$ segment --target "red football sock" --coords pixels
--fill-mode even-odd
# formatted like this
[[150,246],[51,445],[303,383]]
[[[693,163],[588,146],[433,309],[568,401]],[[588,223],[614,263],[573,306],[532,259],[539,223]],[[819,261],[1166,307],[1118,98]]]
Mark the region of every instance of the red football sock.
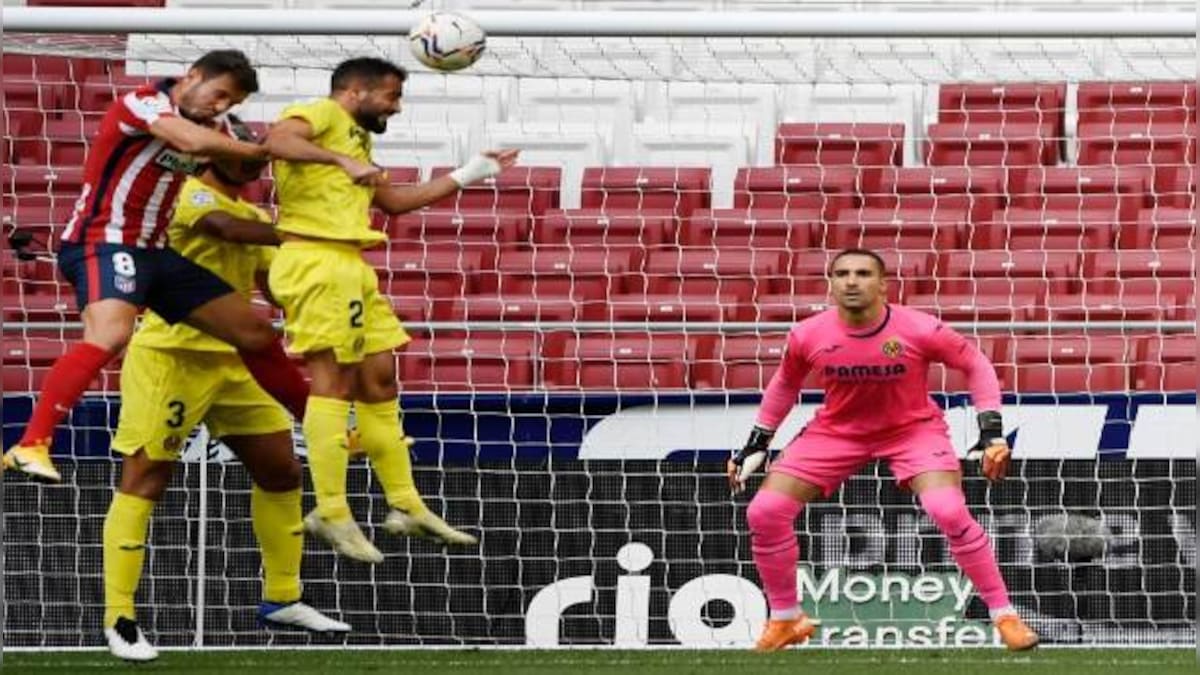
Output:
[[249,371],[262,388],[288,409],[296,420],[304,419],[309,391],[309,386],[303,375],[287,356],[283,349],[281,342],[277,337],[269,346],[259,351],[253,352],[239,349],[239,354]]
[[113,353],[95,344],[80,341],[56,360],[44,381],[43,387],[19,445],[32,445],[51,441],[58,424],[73,407],[87,387],[113,357]]

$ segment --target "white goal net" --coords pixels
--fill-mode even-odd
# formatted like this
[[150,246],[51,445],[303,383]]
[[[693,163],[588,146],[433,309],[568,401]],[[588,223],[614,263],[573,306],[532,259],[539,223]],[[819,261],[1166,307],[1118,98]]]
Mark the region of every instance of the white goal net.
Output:
[[[11,33],[5,36],[2,197],[5,231],[32,234],[29,256],[3,250],[4,442],[17,440],[50,363],[81,333],[74,301],[51,258],[76,196],[86,146],[108,101],[146,79],[178,73],[208,48],[239,47],[258,65],[262,90],[241,107],[241,116],[267,125],[289,102],[326,94],[331,66],[353,55],[382,55],[411,68],[402,111],[376,141],[376,159],[396,182],[428,179],[487,147],[521,147],[522,167],[422,212],[377,221],[391,241],[367,254],[415,341],[398,359],[406,431],[413,436],[418,487],[435,511],[480,536],[479,548],[451,551],[382,533],[386,505],[365,464],[351,464],[351,506],[387,559],[377,567],[343,561],[317,541],[306,544],[303,574],[306,601],[353,624],[348,644],[745,647],[752,643],[767,609],[750,556],[744,497],[730,497],[722,471],[726,455],[742,443],[791,323],[827,307],[824,267],[831,253],[850,245],[879,249],[892,271],[891,299],[937,314],[974,337],[998,368],[1017,462],[1007,482],[989,486],[964,459],[967,501],[992,538],[1013,602],[1048,644],[1186,645],[1195,641],[1195,462],[1196,42],[1188,37],[490,37],[484,60],[460,75],[435,74],[416,65],[402,36]],[[802,604],[823,622],[825,645],[970,645],[992,641],[986,610],[957,570],[939,533],[883,468],[870,467],[800,520]],[[102,645],[101,527],[120,467],[107,450],[119,407],[117,364],[110,367],[61,428],[53,450],[65,481],[50,488],[4,476],[4,645],[32,648]],[[154,517],[138,604],[141,625],[159,646],[334,645],[334,638],[264,631],[254,623],[260,585],[246,471],[201,429]],[[974,443],[974,421],[960,376],[938,370],[929,379],[961,450]],[[776,438],[786,443],[821,400],[813,388]],[[250,195],[269,207],[274,196],[266,179]]]

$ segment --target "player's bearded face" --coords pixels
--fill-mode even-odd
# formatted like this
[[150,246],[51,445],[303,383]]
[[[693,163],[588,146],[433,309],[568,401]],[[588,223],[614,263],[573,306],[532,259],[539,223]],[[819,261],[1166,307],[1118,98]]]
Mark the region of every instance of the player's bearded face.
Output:
[[388,119],[400,111],[400,103],[402,92],[402,82],[394,76],[389,76],[382,79],[372,87],[361,92],[354,118],[359,125],[372,133],[381,134],[386,131]]
[[186,118],[197,123],[206,124],[246,99],[247,94],[238,87],[232,75],[224,74],[205,79],[202,72],[193,70],[184,78],[177,103],[181,114]]
[[832,294],[839,307],[849,310],[863,310],[881,303],[886,291],[886,284],[875,261],[870,256],[848,255],[839,259],[831,271]]

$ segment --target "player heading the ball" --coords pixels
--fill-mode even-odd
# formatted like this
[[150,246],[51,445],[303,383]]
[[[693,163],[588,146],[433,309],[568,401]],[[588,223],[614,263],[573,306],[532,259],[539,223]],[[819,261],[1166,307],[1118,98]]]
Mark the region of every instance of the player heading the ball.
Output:
[[1000,387],[992,365],[974,344],[929,314],[886,302],[886,267],[880,255],[867,249],[847,249],[835,255],[828,272],[834,307],[794,325],[787,337],[783,359],[767,388],[747,443],[727,464],[731,489],[742,490],[749,475],[764,464],[774,432],[795,404],[806,376],[815,372],[826,397],[810,423],[785,448],[746,510],[754,560],[767,596],[770,615],[755,649],[772,652],[809,639],[817,629],[799,605],[796,572],[799,550],[793,524],[807,503],[833,493],[844,481],[873,459],[886,460],[898,483],[915,493],[922,507],[947,539],[952,556],[979,592],[1004,643],[1013,651],[1036,647],[1039,637],[1021,621],[1011,604],[987,534],[969,512],[961,485],[961,468],[941,408],[928,396],[928,366],[937,361],[966,373],[981,432],[976,449],[984,452],[983,471],[991,481],[1003,480],[1010,452],[1002,431]]
[[[301,464],[292,451],[292,417],[256,383],[232,347],[186,325],[172,325],[150,311],[131,342],[121,370],[121,411],[112,449],[123,456],[120,482],[102,527],[105,601],[104,632],[111,653],[124,660],[141,661],[156,659],[157,651],[139,628],[133,601],[141,578],[152,511],[165,492],[191,430],[201,421],[241,459],[251,479],[250,517],[261,554],[262,600],[257,613],[261,623],[320,632],[346,632],[350,627],[301,602]],[[213,160],[198,177],[189,177],[180,192],[169,229],[172,245],[186,258],[213,272],[248,300],[255,287],[262,288],[278,241],[268,214],[240,198],[244,185],[257,179],[266,164],[262,161]],[[236,138],[256,143],[253,132],[230,116]]]
[[306,529],[330,543],[340,554],[366,562],[380,562],[383,554],[365,537],[353,518],[346,497],[348,415],[353,404],[363,449],[391,507],[382,527],[388,533],[428,536],[448,544],[472,545],[476,538],[451,527],[427,508],[414,486],[409,454],[410,440],[401,427],[394,350],[410,342],[388,299],[379,292],[377,274],[364,260],[360,250],[384,243],[387,235],[370,227],[369,209],[374,206],[391,215],[408,212],[442,199],[477,181],[493,176],[516,161],[517,150],[482,152],[448,175],[413,186],[390,185],[385,172],[371,161],[372,134],[385,132],[389,118],[399,112],[406,71],[393,63],[375,58],[356,58],[343,62],[333,71],[330,96],[286,107],[267,137],[267,147],[277,160],[274,169],[279,206],[277,229],[283,242],[270,271],[270,291],[285,310],[290,350],[302,354],[312,378],[312,392],[303,424],[317,506],[305,519]]
[[60,271],[73,286],[84,327],[83,337],[53,363],[20,442],[4,455],[4,466],[44,482],[59,482],[62,477],[49,456],[55,428],[106,364],[122,352],[134,333],[135,321],[145,306],[169,323],[186,323],[236,347],[248,370],[265,390],[301,418],[308,391],[303,376],[289,360],[272,325],[224,280],[167,246],[170,215],[185,176],[200,171],[204,158],[269,159],[265,147],[233,138],[225,113],[258,89],[257,74],[242,51],[218,50],[203,54],[180,78],[167,78],[124,95],[109,106],[87,151],[82,191],[63,236],[57,259]]

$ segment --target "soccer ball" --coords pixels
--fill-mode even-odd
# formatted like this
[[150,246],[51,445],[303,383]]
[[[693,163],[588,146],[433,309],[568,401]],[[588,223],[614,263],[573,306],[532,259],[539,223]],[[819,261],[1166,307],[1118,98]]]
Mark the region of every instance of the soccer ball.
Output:
[[425,16],[409,33],[410,48],[415,57],[426,66],[441,71],[455,71],[468,67],[478,60],[485,48],[486,38],[484,31],[472,20],[458,14],[437,12]]

